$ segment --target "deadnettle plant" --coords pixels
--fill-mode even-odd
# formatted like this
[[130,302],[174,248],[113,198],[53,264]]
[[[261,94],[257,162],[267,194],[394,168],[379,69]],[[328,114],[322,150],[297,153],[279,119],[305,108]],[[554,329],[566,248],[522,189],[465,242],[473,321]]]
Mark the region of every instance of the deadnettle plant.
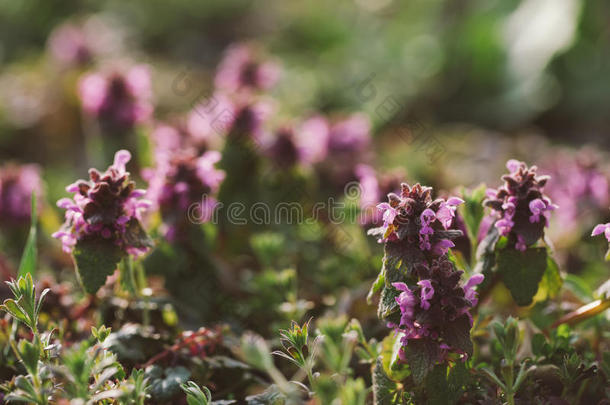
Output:
[[147,251],[151,243],[141,224],[142,213],[152,204],[147,200],[141,198],[146,194],[146,190],[135,188],[135,184],[126,170],[126,165],[132,157],[126,149],[116,152],[113,164],[103,174],[95,169],[89,169],[89,180],[80,180],[68,186],[66,190],[74,194],[73,198],[64,198],[58,201],[57,206],[66,210],[65,222],[60,231],[54,233],[53,237],[61,239],[64,251],[73,254],[78,272],[87,291],[94,292],[104,284],[106,276],[112,273],[121,259],[127,255],[138,256]]
[[385,244],[385,255],[382,269],[371,290],[371,294],[381,290],[378,314],[395,332],[395,337],[400,340],[400,348],[392,362],[407,363],[415,380],[420,383],[435,364],[445,361],[451,353],[466,356],[472,355],[472,344],[469,335],[473,320],[468,310],[477,304],[477,295],[474,287],[483,281],[483,275],[474,275],[464,285],[460,282],[463,272],[458,270],[447,255],[449,248],[453,247],[452,239],[461,235],[461,231],[450,229],[458,206],[464,202],[456,197],[432,200],[430,188],[417,184],[412,186],[402,183],[400,195],[389,193],[387,203],[378,204],[383,216],[384,226],[370,230],[369,234],[377,235],[380,242]]
[[[143,173],[149,182],[149,187],[147,196],[158,208],[166,227],[166,237],[172,241],[180,237],[181,229],[189,223],[189,219],[196,219],[198,223],[210,221],[217,201],[212,197],[217,191],[225,175],[223,171],[217,169],[214,165],[222,159],[220,153],[216,151],[207,151],[199,156],[192,148],[179,151],[168,152],[163,156],[158,156],[157,168]],[[189,210],[197,203],[198,212],[194,213]],[[189,214],[196,214],[196,218],[189,218]]]
[[[502,176],[504,184],[496,190],[492,189],[487,190],[487,198],[482,202],[484,206],[491,208],[493,214],[486,223],[481,223],[482,234],[477,251],[477,263],[475,271],[485,275],[485,281],[481,288],[484,296],[488,293],[496,282],[502,281],[509,291],[517,304],[523,306],[530,305],[536,296],[539,301],[556,295],[561,287],[561,277],[558,267],[544,242],[544,230],[548,226],[551,213],[558,208],[542,191],[550,177],[546,176],[538,176],[536,165],[528,168],[525,163],[510,159],[507,164],[510,174]],[[541,283],[544,276],[547,283]]]
[[125,73],[114,71],[107,74],[97,72],[85,75],[79,82],[79,95],[84,111],[91,116],[95,117],[104,131],[121,130],[130,130],[134,125],[148,120],[151,116],[153,109],[151,101],[152,96],[149,69],[145,66],[139,65],[131,68]]
[[502,176],[504,184],[497,189],[489,189],[484,205],[491,208],[493,214],[497,219],[494,224],[500,235],[508,238],[508,243],[520,251],[524,251],[544,236],[544,228],[548,226],[551,213],[558,207],[549,198],[543,194],[543,189],[549,178],[548,176],[537,176],[537,166],[528,167],[525,163],[510,159],[507,164],[510,174]]

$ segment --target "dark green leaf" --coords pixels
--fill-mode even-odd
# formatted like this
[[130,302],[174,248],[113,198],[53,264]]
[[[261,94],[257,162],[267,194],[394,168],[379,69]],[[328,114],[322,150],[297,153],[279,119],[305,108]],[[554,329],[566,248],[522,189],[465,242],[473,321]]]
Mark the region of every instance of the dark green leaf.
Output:
[[89,239],[78,242],[73,251],[73,256],[79,277],[83,286],[88,293],[93,294],[106,283],[106,278],[114,272],[119,262],[124,256],[122,250],[111,241],[99,238],[100,239]]
[[505,249],[498,252],[497,257],[498,271],[516,303],[521,306],[526,306],[531,304],[534,296],[538,290],[539,285],[547,266],[547,252],[546,248],[530,248],[523,252],[512,249]]
[[414,339],[416,340],[411,340],[404,350],[405,356],[413,377],[414,382],[419,385],[423,382],[427,375],[439,358],[439,350],[438,343],[425,339]]
[[400,296],[400,291],[399,291],[393,287],[384,286],[382,291],[381,296],[378,307],[378,317],[381,319],[385,319],[394,313],[398,311],[398,305],[396,301],[396,297]]
[[372,381],[373,385],[374,403],[376,405],[393,405],[393,400],[394,392],[396,389],[396,383],[389,378],[386,374],[383,367],[381,357],[379,357],[376,362],[373,371]]
[[548,255],[547,260],[547,265],[542,278],[539,284],[539,288],[534,298],[535,302],[545,301],[545,300],[554,298],[560,291],[563,283],[558,265],[552,257]]
[[486,289],[488,285],[492,282],[493,278],[491,275],[496,262],[496,255],[495,253],[496,245],[500,238],[500,235],[496,227],[492,224],[487,234],[480,243],[477,248],[476,256],[477,263],[473,272],[482,274],[486,277],[483,282],[479,287],[479,291]]
[[153,243],[152,241],[143,228],[140,222],[137,219],[133,218],[127,223],[126,227],[125,232],[123,236],[128,246],[132,246],[138,248],[143,248],[152,247]]
[[453,348],[458,349],[466,354],[470,357],[473,353],[473,346],[470,335],[470,331],[471,327],[469,318],[465,315],[464,315],[450,323],[446,324],[442,332],[443,339]]

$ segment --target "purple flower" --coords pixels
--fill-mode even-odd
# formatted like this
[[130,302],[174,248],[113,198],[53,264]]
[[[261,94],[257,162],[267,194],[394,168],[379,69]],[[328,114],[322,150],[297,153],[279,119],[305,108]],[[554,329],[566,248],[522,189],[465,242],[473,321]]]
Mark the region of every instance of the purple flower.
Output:
[[143,233],[140,222],[142,218],[142,213],[151,205],[150,201],[141,198],[146,194],[146,190],[140,189],[135,189],[135,183],[129,179],[129,174],[126,170],[126,165],[132,157],[127,150],[120,150],[115,155],[113,164],[103,174],[93,168],[89,170],[90,181],[80,180],[68,186],[65,190],[76,195],[72,198],[62,198],[57,203],[58,207],[66,210],[65,222],[60,231],[52,235],[62,241],[64,251],[69,253],[80,240],[99,238],[112,241],[126,253],[134,255],[138,255],[145,252],[149,246],[142,241],[133,237],[133,231],[137,234]]
[[378,208],[378,201],[384,196],[390,193],[396,193],[400,188],[400,179],[403,175],[395,172],[386,173],[379,176],[373,167],[365,164],[360,164],[356,166],[355,173],[360,186],[360,209],[361,213],[360,222],[363,225],[375,225],[380,226],[383,222],[383,214],[385,210]]
[[42,185],[39,168],[35,165],[6,165],[0,169],[0,222],[7,224],[20,225],[29,223],[31,216],[31,197],[33,192],[35,192],[39,201],[42,193]]
[[215,84],[217,88],[230,92],[234,92],[242,90],[266,90],[272,87],[277,81],[280,75],[280,68],[276,63],[269,61],[263,61],[259,53],[251,46],[243,44],[235,44],[228,48],[223,59],[218,67],[215,80]]
[[361,152],[368,148],[371,142],[370,131],[370,123],[366,116],[359,114],[354,114],[343,120],[338,121],[330,126],[329,135],[328,134],[329,141],[328,148],[331,153],[356,153]]
[[82,65],[89,62],[92,57],[92,50],[90,44],[88,44],[86,33],[79,27],[72,24],[63,24],[53,30],[49,37],[48,44],[50,50],[55,59],[66,65]]
[[544,229],[548,224],[548,220],[552,211],[558,207],[543,193],[543,189],[549,178],[548,176],[537,176],[537,168],[533,165],[530,169],[522,162],[510,159],[507,164],[510,174],[502,176],[505,184],[496,190],[492,189],[487,190],[487,197],[484,204],[492,209],[492,213],[496,218],[495,227],[501,235],[509,238],[509,242],[517,249],[523,251],[541,239],[544,233]]
[[442,232],[447,231],[451,226],[456,207],[464,201],[456,197],[450,198],[446,201],[442,199],[431,200],[431,188],[417,184],[411,187],[404,182],[401,186],[401,195],[392,193],[388,195],[389,202],[377,205],[379,209],[383,214],[384,223],[382,228],[378,230],[371,230],[373,234],[382,235],[378,242],[394,242],[403,241],[409,244],[414,242],[417,236],[417,242],[420,250],[427,251],[433,250],[435,254],[445,254],[448,248],[455,246]]
[[142,173],[149,184],[147,196],[160,211],[166,230],[166,237],[171,240],[184,236],[181,231],[189,224],[189,215],[194,213],[190,211],[193,207],[199,210],[196,214],[198,223],[210,221],[217,202],[213,196],[218,190],[225,176],[224,172],[215,167],[222,157],[218,151],[208,151],[198,156],[193,149],[186,149],[166,153],[165,159],[158,159],[156,168]]
[[[450,352],[462,353],[460,349],[451,346],[448,339],[446,326],[465,316],[472,327],[472,319],[469,310],[477,304],[477,294],[474,288],[483,281],[483,275],[478,274],[473,276],[464,284],[460,285],[460,279],[463,272],[456,270],[454,265],[445,257],[441,257],[432,261],[429,265],[423,262],[417,265],[416,272],[420,280],[412,287],[402,282],[396,282],[391,285],[401,293],[396,297],[396,302],[400,311],[400,325],[389,324],[401,337],[403,348],[414,340],[425,339],[437,345],[439,350],[439,361],[443,361],[446,354]],[[401,349],[401,358],[405,360]]]
[[310,164],[315,164],[321,162],[327,157],[328,153],[329,134],[330,130],[328,123],[322,116],[314,116],[304,121],[299,127],[296,132],[296,142],[301,152],[303,160]]
[[98,120],[104,129],[130,129],[136,124],[146,121],[151,117],[153,109],[151,99],[150,73],[147,66],[139,65],[132,68],[125,73],[113,72],[109,74],[93,73],[85,75],[79,82],[79,95],[84,111]]
[[598,224],[593,230],[591,236],[595,236],[599,235],[603,233],[609,243],[610,241],[610,223],[605,223],[607,224]]

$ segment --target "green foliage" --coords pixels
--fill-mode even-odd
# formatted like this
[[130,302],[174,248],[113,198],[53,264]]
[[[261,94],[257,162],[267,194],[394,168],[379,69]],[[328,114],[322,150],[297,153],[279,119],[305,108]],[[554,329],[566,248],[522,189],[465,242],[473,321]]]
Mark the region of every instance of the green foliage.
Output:
[[44,298],[50,290],[44,289],[36,301],[36,291],[30,272],[24,276],[19,277],[17,281],[6,282],[12,293],[15,299],[6,299],[0,308],[10,314],[16,319],[24,323],[36,336],[38,332],[37,328],[39,316]]
[[102,239],[98,240],[89,239],[79,241],[74,248],[73,252],[73,256],[79,278],[86,292],[90,294],[96,293],[106,282],[106,278],[114,272],[124,255],[120,248],[111,241]]
[[546,248],[529,248],[523,252],[512,249],[506,249],[500,250],[497,254],[497,270],[516,303],[521,306],[526,306],[532,303],[548,265]]
[[469,239],[472,241],[476,241],[478,236],[479,227],[485,213],[482,203],[485,198],[486,186],[482,184],[470,191],[463,188],[461,192],[461,195],[465,203],[459,206],[459,211],[465,223]]
[[203,386],[203,391],[194,381],[189,381],[181,385],[181,388],[186,395],[188,405],[209,405],[211,402],[211,393],[209,389]]

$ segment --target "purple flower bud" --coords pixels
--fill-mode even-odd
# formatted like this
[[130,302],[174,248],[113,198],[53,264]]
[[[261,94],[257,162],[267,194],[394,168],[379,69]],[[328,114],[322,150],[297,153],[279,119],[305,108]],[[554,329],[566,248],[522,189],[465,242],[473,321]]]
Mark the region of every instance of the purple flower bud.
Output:
[[135,228],[140,229],[141,225],[142,214],[150,205],[150,201],[139,199],[143,194],[143,190],[136,190],[134,182],[129,180],[129,174],[126,170],[126,165],[131,158],[131,154],[125,150],[120,150],[115,155],[113,164],[103,174],[94,169],[90,169],[90,181],[81,180],[67,187],[68,192],[76,193],[72,199],[66,198],[59,199],[57,206],[66,210],[65,222],[61,229],[52,236],[62,241],[64,251],[70,253],[75,245],[81,240],[98,237],[111,240],[128,254],[137,255],[146,251],[148,247],[135,240],[129,233]]

